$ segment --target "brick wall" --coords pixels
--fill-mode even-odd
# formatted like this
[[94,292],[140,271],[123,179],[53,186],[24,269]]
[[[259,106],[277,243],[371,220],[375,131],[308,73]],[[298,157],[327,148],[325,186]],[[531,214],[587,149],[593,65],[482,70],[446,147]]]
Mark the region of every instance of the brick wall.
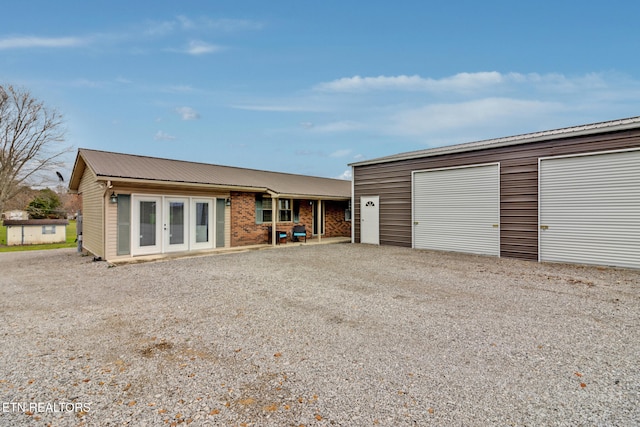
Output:
[[231,246],[241,246],[267,243],[267,232],[268,224],[256,224],[256,207],[255,203],[256,193],[231,192]]
[[[256,224],[256,208],[255,203],[256,193],[231,192],[231,246],[241,246],[268,243],[268,229],[271,224]],[[325,232],[324,237],[349,237],[351,233],[351,221],[345,221],[345,211],[349,202],[325,201]],[[307,233],[307,238],[311,238],[313,229],[313,214],[312,210],[315,204],[311,205],[309,200],[300,200],[299,207],[299,222],[278,222],[277,229],[286,230],[289,234],[294,225],[305,225]]]
[[325,201],[325,232],[324,237],[351,237],[351,221],[345,221],[345,211],[348,207],[348,202],[334,201]]

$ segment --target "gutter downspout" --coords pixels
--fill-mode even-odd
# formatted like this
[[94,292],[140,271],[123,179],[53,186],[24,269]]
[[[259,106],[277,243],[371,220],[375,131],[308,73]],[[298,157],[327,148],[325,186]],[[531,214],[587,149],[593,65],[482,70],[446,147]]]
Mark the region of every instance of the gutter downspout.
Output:
[[107,206],[105,202],[105,198],[108,192],[113,186],[111,180],[108,180],[101,200],[102,206],[102,212],[103,216],[102,223],[102,236],[103,246],[102,251],[103,249],[102,259],[106,261],[106,251],[107,241],[106,236]]

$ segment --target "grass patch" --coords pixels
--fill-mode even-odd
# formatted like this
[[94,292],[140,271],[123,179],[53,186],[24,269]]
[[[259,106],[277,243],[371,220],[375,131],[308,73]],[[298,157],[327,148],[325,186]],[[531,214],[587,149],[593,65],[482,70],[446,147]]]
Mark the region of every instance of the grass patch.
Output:
[[0,252],[13,252],[17,251],[40,250],[50,249],[69,248],[76,247],[77,243],[75,242],[76,236],[76,220],[69,220],[69,224],[66,229],[66,242],[62,243],[15,246],[6,246],[6,238],[7,228],[4,226],[0,226]]

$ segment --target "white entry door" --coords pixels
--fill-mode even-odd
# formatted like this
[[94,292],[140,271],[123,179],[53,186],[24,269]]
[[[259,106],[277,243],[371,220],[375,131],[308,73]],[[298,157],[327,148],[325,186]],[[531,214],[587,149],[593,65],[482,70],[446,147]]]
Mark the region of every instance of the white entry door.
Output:
[[189,217],[188,213],[189,209],[189,198],[178,198],[166,197],[164,204],[164,220],[163,224],[164,242],[164,251],[167,252],[188,250],[189,246],[189,235],[188,231]]
[[162,252],[162,198],[154,196],[134,196],[132,209],[133,213],[132,222],[132,244],[131,246],[133,255],[140,255],[158,253]]
[[379,245],[379,196],[362,196],[360,203],[360,218],[361,222],[360,233],[360,239],[361,243]]
[[[191,216],[191,249],[206,249],[214,247],[214,210],[214,206],[213,199],[193,199],[191,206],[192,211]],[[222,205],[224,208],[224,199],[222,199],[223,204]],[[225,215],[223,211],[221,215]]]

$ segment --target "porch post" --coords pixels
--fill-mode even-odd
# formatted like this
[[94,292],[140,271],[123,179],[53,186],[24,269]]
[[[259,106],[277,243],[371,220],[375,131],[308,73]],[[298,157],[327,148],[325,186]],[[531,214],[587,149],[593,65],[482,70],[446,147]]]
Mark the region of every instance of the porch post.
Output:
[[317,206],[317,213],[316,217],[317,223],[318,239],[318,243],[322,242],[321,241],[322,227],[322,223],[323,219],[321,213],[322,215],[322,200],[318,199]]
[[274,198],[272,194],[272,246],[276,247],[276,240],[277,232],[276,227],[277,221],[276,217],[277,213],[277,208],[278,198],[276,197]]

